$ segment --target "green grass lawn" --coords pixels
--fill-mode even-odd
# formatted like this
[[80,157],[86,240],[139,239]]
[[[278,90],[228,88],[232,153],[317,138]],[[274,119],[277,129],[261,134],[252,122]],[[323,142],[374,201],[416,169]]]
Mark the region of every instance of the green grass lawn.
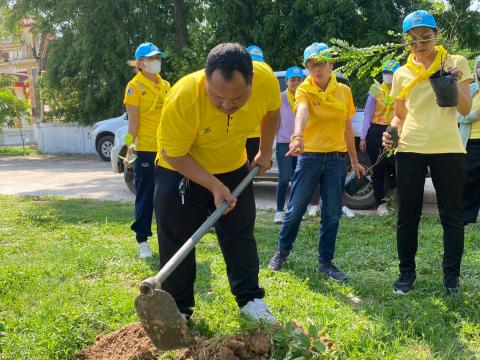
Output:
[[23,147],[21,146],[0,146],[0,157],[25,156],[38,156],[40,155],[38,151],[38,149],[33,149],[28,146]]
[[[394,217],[379,218],[363,217],[342,220],[337,243],[336,264],[351,274],[348,284],[337,284],[322,278],[316,271],[318,224],[313,221],[304,222],[293,253],[283,272],[275,273],[267,269],[267,263],[274,251],[280,228],[272,223],[273,213],[258,211],[256,233],[261,263],[261,282],[266,289],[266,300],[281,323],[294,319],[306,325],[315,324],[322,334],[336,343],[334,349],[324,355],[327,359],[476,359],[480,357],[480,231],[476,228],[467,229],[461,294],[454,297],[445,297],[442,285],[441,257],[442,251],[441,227],[436,215],[423,216],[420,232],[420,247],[417,259],[418,281],[412,293],[404,297],[393,294],[391,286],[397,275],[397,266]],[[140,281],[157,270],[158,249],[155,243],[155,257],[149,261],[138,260],[136,243],[129,228],[133,214],[133,205],[111,202],[102,202],[53,198],[21,198],[0,196],[1,213],[0,236],[0,359],[70,359],[81,349],[92,343],[98,335],[110,332],[138,320],[133,305]],[[197,248],[198,267],[194,321],[204,334],[210,335],[237,331],[240,318],[225,275],[225,267],[214,234],[207,234]]]

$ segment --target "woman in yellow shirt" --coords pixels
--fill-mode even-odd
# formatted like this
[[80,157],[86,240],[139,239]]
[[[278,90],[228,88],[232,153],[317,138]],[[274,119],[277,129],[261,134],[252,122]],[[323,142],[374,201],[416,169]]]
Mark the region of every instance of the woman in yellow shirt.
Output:
[[[135,152],[137,159],[134,163],[134,169],[136,196],[135,203],[135,220],[131,227],[136,234],[136,239],[139,246],[139,258],[145,258],[152,255],[147,238],[152,235],[151,226],[153,211],[154,181],[154,171],[157,148],[156,136],[165,97],[170,88],[170,84],[160,76],[161,64],[161,59],[166,54],[162,52],[153,43],[141,43],[135,53],[135,61],[129,62],[138,71],[131,81],[126,86],[124,101],[128,115],[128,136],[135,141]],[[133,150],[129,148],[126,158],[130,156]],[[131,166],[126,161],[124,166]]]
[[333,61],[327,45],[322,43],[314,43],[304,50],[304,63],[310,74],[296,90],[294,103],[296,114],[294,131],[290,139],[289,150],[285,156],[298,156],[288,207],[279,237],[278,248],[268,266],[275,271],[280,270],[293,248],[302,218],[316,186],[320,184],[321,200],[322,198],[319,246],[318,271],[334,281],[346,281],[347,275],[332,264],[342,206],[347,150],[350,156],[352,167],[358,177],[365,170],[358,162],[351,119],[356,112],[350,88],[344,84],[338,83],[333,73]]
[[[411,290],[416,281],[415,258],[418,245],[418,228],[422,211],[425,176],[429,167],[437,197],[439,212],[443,228],[444,249],[443,266],[445,288],[448,294],[457,293],[459,286],[460,266],[463,252],[464,234],[462,207],[465,161],[465,152],[457,127],[456,112],[466,115],[470,112],[472,101],[468,85],[472,78],[466,59],[461,56],[448,54],[442,46],[436,46],[437,28],[434,17],[428,12],[421,10],[407,15],[403,22],[403,31],[409,38],[410,54],[406,64],[396,71],[394,75],[391,94],[395,99],[395,115],[390,124],[398,127],[400,139],[396,153],[398,197],[397,246],[400,263],[400,275],[393,287],[395,293],[404,294]],[[450,107],[439,107],[429,77],[442,68],[451,73],[456,79],[458,95],[458,105]],[[383,141],[386,147],[392,146],[391,138],[385,131]]]

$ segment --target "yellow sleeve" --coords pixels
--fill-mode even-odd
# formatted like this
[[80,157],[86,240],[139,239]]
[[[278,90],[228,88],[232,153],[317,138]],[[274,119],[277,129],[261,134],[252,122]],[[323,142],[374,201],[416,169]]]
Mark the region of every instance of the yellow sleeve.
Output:
[[472,73],[471,73],[469,65],[465,57],[461,56],[458,56],[457,60],[455,64],[455,65],[461,69],[462,73],[462,78],[457,82],[459,83],[463,82],[467,80],[471,80],[469,81],[470,83],[473,79]]
[[130,81],[127,85],[125,91],[124,100],[124,104],[127,105],[131,105],[139,107],[140,105],[140,93],[133,81]]
[[294,112],[296,112],[297,108],[298,105],[302,103],[308,104],[308,98],[305,91],[299,86],[296,91],[295,93]]
[[188,154],[192,145],[196,138],[197,130],[197,122],[194,116],[188,117],[184,115],[189,111],[182,111],[178,107],[177,101],[173,101],[171,92],[166,98],[162,112],[162,116],[158,130],[157,136],[158,138],[158,150],[170,157],[179,157]]
[[347,106],[347,120],[351,119],[355,114],[356,113],[356,109],[355,106],[351,89],[348,86],[347,88],[347,97],[348,101]]

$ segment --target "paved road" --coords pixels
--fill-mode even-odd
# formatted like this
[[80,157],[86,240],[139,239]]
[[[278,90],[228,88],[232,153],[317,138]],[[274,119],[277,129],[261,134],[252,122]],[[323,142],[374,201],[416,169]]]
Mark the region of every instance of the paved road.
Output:
[[[100,200],[111,200],[129,202],[134,202],[134,197],[124,184],[122,175],[113,173],[109,162],[104,162],[95,157],[78,158],[70,157],[48,157],[44,158],[28,157],[0,157],[0,194],[19,195],[50,195],[77,198],[84,198]],[[255,183],[255,192],[258,209],[275,209],[275,184],[267,182]],[[436,211],[436,202],[435,193],[431,182],[428,178],[425,187],[424,207],[426,211]],[[368,214],[372,211],[359,211],[361,213]]]

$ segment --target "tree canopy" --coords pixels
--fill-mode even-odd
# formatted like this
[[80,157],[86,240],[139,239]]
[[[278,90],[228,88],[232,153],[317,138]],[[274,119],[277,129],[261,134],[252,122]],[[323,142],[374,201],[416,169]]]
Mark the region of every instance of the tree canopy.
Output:
[[[266,60],[274,70],[282,70],[290,66],[302,64],[303,49],[314,41],[328,42],[332,39],[341,39],[357,47],[363,47],[395,41],[388,34],[389,30],[400,31],[402,19],[407,13],[416,9],[426,9],[435,11],[444,36],[455,49],[467,49],[472,56],[478,54],[480,47],[480,13],[470,8],[471,0],[458,0],[445,2],[398,0],[333,0],[316,1],[300,0],[114,0],[53,1],[46,0],[9,0],[9,19],[30,15],[37,19],[34,30],[56,34],[56,39],[49,44],[47,66],[41,80],[42,95],[51,108],[50,116],[88,124],[101,119],[114,116],[124,111],[122,103],[124,88],[133,74],[126,61],[131,59],[138,44],[144,41],[152,41],[169,54],[162,67],[162,75],[172,83],[185,74],[202,67],[209,49],[221,41],[234,41],[247,45],[255,43],[263,48]],[[358,105],[362,106],[371,79],[358,80],[354,73],[350,79]],[[0,0],[0,6],[6,7],[7,0]]]

